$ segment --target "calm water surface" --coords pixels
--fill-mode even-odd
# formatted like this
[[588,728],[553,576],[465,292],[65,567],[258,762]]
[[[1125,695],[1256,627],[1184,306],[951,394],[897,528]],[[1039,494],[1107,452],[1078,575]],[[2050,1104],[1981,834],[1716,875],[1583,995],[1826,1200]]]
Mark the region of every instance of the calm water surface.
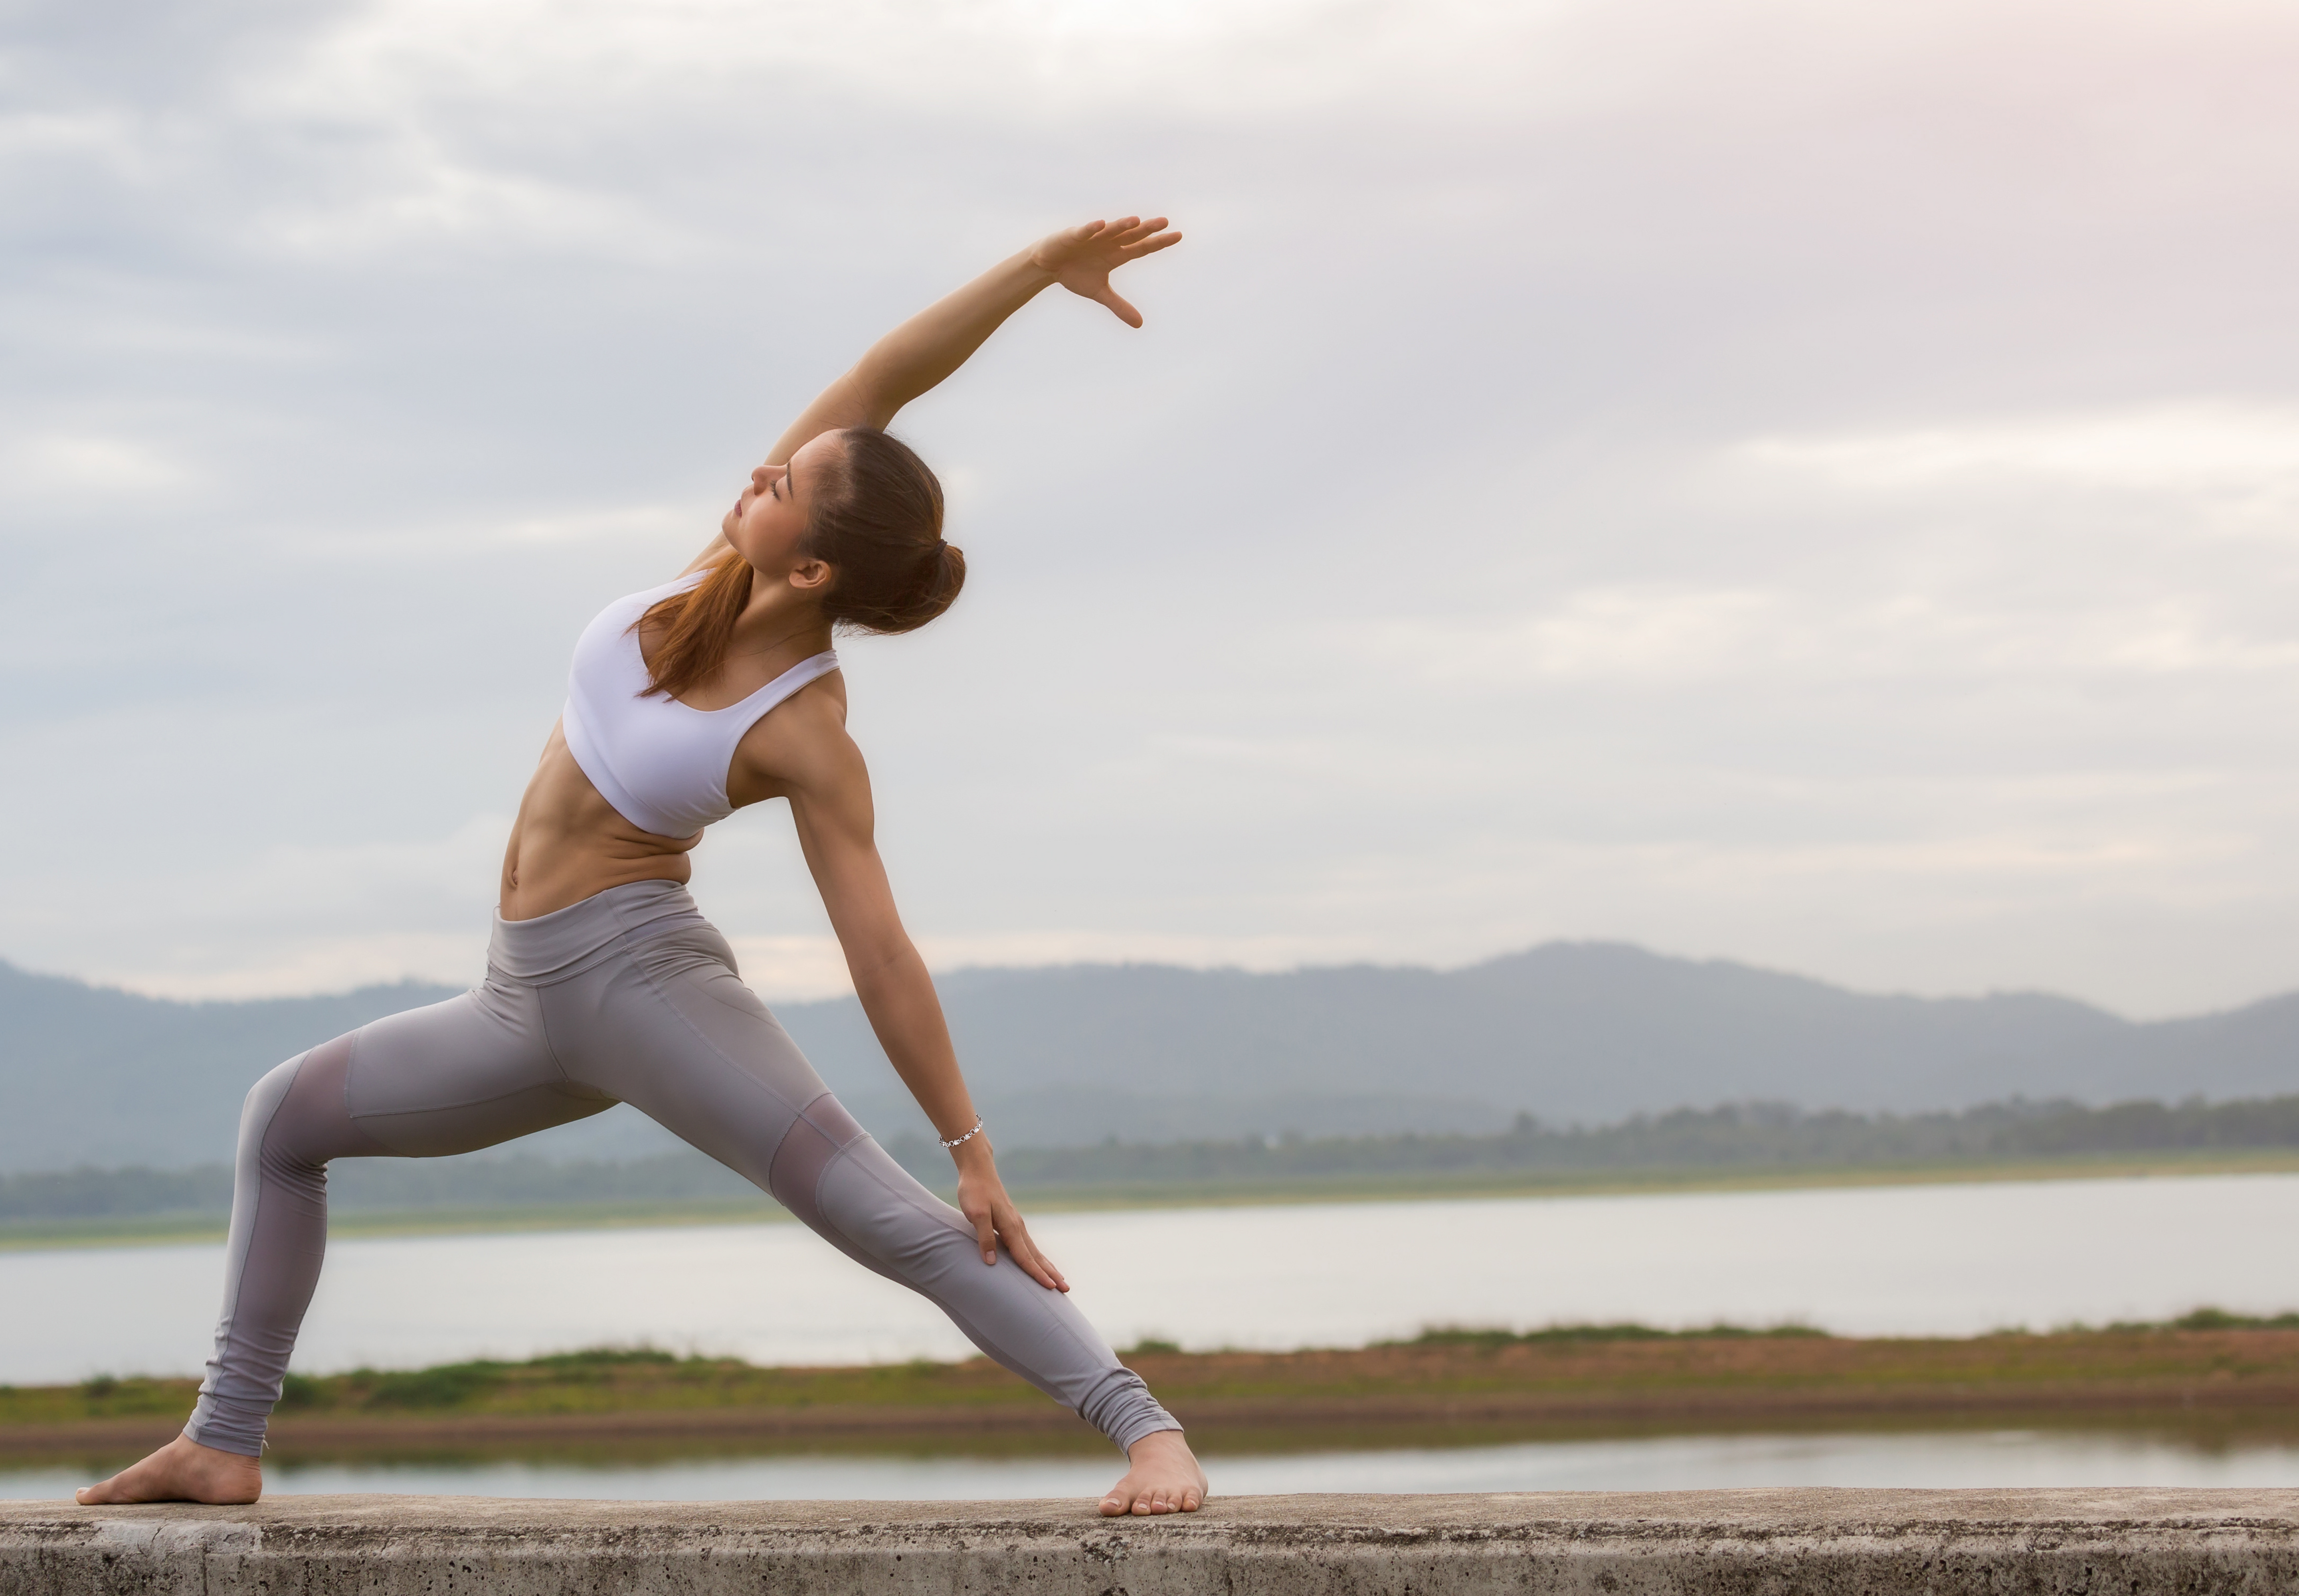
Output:
[[[2299,1446],[2253,1446],[2211,1451],[2145,1437],[2007,1431],[1996,1434],[1701,1436],[1207,1459],[1216,1492],[1244,1494],[1341,1492],[1513,1492],[1572,1490],[1672,1490],[1769,1486],[1946,1487],[2030,1486],[2299,1486]],[[331,1466],[268,1469],[267,1491],[286,1493],[387,1492],[670,1500],[1091,1499],[1123,1472],[1114,1454],[1108,1461],[1072,1459],[973,1460],[793,1456],[596,1468],[514,1463],[467,1466]],[[0,1473],[0,1498],[65,1498],[87,1473],[46,1468]]]
[[[2201,1304],[2265,1313],[2299,1308],[2299,1249],[2262,1242],[2299,1234],[2299,1174],[1753,1193],[1362,1203],[1044,1215],[1033,1228],[1075,1284],[1077,1301],[1116,1345],[1158,1335],[1195,1349],[1357,1345],[1440,1324],[1527,1326],[1561,1321],[1633,1319],[1663,1326],[1798,1320],[1850,1334],[1971,1334],[1999,1327],[2170,1317]],[[307,1373],[642,1342],[792,1365],[962,1358],[973,1351],[925,1301],[863,1270],[796,1225],[341,1241],[335,1245],[295,1361]],[[220,1290],[219,1245],[0,1253],[0,1383],[56,1383],[99,1373],[195,1374],[205,1356]]]

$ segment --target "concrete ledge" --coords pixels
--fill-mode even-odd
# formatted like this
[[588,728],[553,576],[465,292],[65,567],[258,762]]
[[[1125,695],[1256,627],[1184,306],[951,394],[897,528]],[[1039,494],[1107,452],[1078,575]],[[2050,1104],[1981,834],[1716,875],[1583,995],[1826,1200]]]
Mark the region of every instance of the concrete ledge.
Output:
[[145,1507],[85,1509],[49,1503],[0,1502],[0,1592],[8,1596],[713,1596],[764,1592],[1182,1596],[1197,1592],[1429,1596],[1507,1592],[1628,1596],[1651,1592],[2046,1592],[2088,1593],[2299,1592],[2299,1490],[1897,1491],[1777,1490],[1689,1493],[1261,1497],[1220,1500],[1195,1517],[1106,1522],[1080,1502],[675,1504],[370,1496],[274,1498],[253,1508]]

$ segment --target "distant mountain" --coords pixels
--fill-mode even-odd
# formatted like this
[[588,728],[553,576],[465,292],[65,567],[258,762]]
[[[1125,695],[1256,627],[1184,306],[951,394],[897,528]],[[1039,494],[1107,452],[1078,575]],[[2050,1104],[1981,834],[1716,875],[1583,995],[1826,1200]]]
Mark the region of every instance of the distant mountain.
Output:
[[78,1164],[180,1166],[230,1157],[242,1098],[253,1081],[275,1064],[314,1044],[376,1018],[454,995],[455,989],[411,982],[322,997],[192,1003],[150,998],[66,978],[31,974],[0,961],[0,1170],[69,1168]]
[[[1522,1109],[1551,1124],[1609,1122],[1639,1111],[1755,1100],[1864,1111],[1950,1110],[2018,1096],[2100,1103],[2129,1098],[2265,1097],[2299,1092],[2299,994],[2195,1018],[2135,1025],[2082,1003],[2034,993],[1944,1000],[1871,995],[1728,962],[1677,960],[1617,944],[1554,943],[1456,972],[1361,966],[1266,975],[1137,965],[960,971],[938,982],[977,1101],[1005,1146],[1160,1141],[1292,1131],[1318,1135],[1420,1130],[1494,1131]],[[415,983],[322,998],[186,1005],[0,968],[0,1171],[137,1163],[172,1168],[228,1157],[240,1096],[270,1064],[369,1018],[450,994]],[[923,1127],[851,1000],[777,1006],[784,1024],[862,1120],[886,1137]],[[619,1110],[522,1143],[520,1151],[561,1157],[636,1157],[664,1150],[671,1139],[633,1112]]]
[[[2270,1096],[2299,1089],[2299,993],[2204,1018],[2137,1025],[2079,1002],[2038,993],[1939,1000],[1872,995],[1730,962],[1678,960],[1618,944],[1556,943],[1454,972],[1359,966],[1264,975],[1134,965],[959,972],[940,983],[961,1056],[986,1110],[995,1106],[1010,1143],[1161,1139],[1293,1129],[1313,1134],[1407,1128],[1463,1128],[1457,1116],[1484,1104],[1486,1129],[1521,1108],[1551,1123],[1612,1121],[1639,1111],[1755,1100],[1864,1111],[1948,1110],[2018,1096],[2097,1103],[2131,1098]],[[859,1010],[851,1002],[784,1010],[785,1023],[826,1071],[876,1055]],[[900,1112],[857,1070],[842,1089],[892,1123]],[[1369,1106],[1396,1117],[1377,1126],[1355,1118]]]

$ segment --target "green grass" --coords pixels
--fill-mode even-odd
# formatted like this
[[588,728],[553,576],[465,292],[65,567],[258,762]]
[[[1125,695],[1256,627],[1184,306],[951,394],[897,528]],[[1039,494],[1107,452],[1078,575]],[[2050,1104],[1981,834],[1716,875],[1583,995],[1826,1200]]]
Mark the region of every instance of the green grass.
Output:
[[[2229,1371],[2299,1376],[2299,1311],[2257,1318],[2205,1307],[2170,1321],[1998,1332],[1973,1338],[1839,1338],[1797,1323],[1754,1327],[1722,1323],[1672,1331],[1632,1322],[1564,1324],[1525,1329],[1433,1326],[1411,1340],[1291,1353],[1185,1352],[1170,1342],[1149,1339],[1124,1350],[1129,1362],[1158,1368],[1163,1384],[1204,1392],[1362,1392],[1416,1386],[1485,1387],[1497,1374],[1510,1384],[1700,1383],[1820,1384],[1827,1380],[2112,1380]],[[284,1413],[589,1413],[722,1407],[937,1406],[1035,1399],[1026,1385],[984,1359],[811,1368],[771,1367],[640,1347],[601,1347],[517,1361],[472,1360],[411,1370],[358,1369],[331,1376],[288,1375],[279,1409]],[[179,1411],[197,1381],[104,1375],[71,1385],[0,1388],[0,1427]],[[2228,1341],[2230,1333],[2281,1332],[2265,1340]]]
[[[2299,1312],[2255,1318],[2206,1308],[2170,1322],[1966,1337],[1847,1340],[1792,1325],[1756,1328],[1721,1324],[1675,1332],[1632,1323],[1563,1325],[1521,1330],[1440,1326],[1409,1340],[1352,1350],[1188,1353],[1152,1340],[1125,1354],[1206,1444],[1223,1451],[1279,1451],[1381,1445],[1444,1446],[1631,1434],[2058,1426],[2179,1433],[2197,1448],[2299,1439]],[[675,1458],[839,1451],[885,1455],[1035,1455],[1107,1447],[1081,1423],[988,1359],[820,1368],[771,1367],[643,1348],[600,1348],[516,1362],[476,1360],[423,1368],[288,1376],[274,1433],[277,1461],[372,1459],[462,1462],[521,1456],[604,1465]],[[196,1381],[101,1376],[73,1385],[0,1389],[0,1462],[73,1457],[100,1473],[122,1465],[181,1423],[194,1399]]]

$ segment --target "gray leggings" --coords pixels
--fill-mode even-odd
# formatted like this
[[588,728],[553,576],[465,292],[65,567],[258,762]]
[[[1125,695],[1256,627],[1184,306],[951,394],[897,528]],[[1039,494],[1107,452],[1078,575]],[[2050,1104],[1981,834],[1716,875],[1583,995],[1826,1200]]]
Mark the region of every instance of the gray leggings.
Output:
[[535,920],[495,923],[486,982],[457,999],[380,1019],[277,1067],[249,1093],[240,1130],[223,1305],[207,1376],[185,1434],[199,1444],[258,1455],[325,1252],[327,1161],[343,1156],[436,1157],[483,1148],[628,1102],[763,1189],[858,1263],[929,1297],[984,1353],[1079,1413],[1123,1449],[1152,1432],[1180,1428],[1063,1294],[1040,1286],[1005,1254],[985,1267],[971,1226],[900,1168],[837,1102],[774,1017],[738,977],[730,948],[677,883],[652,881],[623,885]]

